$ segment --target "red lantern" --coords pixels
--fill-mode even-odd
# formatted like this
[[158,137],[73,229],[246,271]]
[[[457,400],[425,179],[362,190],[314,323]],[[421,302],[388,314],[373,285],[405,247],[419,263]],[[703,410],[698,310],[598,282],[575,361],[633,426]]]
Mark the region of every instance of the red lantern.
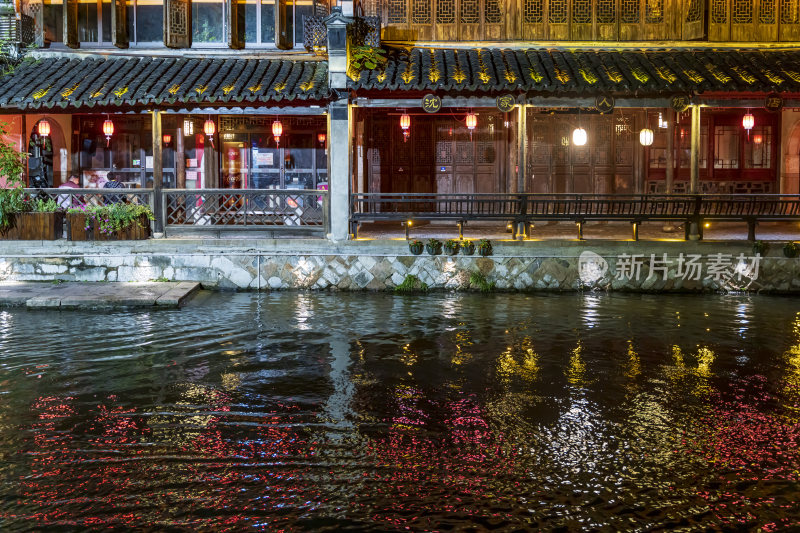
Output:
[[169,145],[171,141],[171,135],[169,134],[164,134],[162,138],[163,138],[163,142],[165,145]]
[[754,126],[754,116],[749,112],[743,116],[742,123],[743,127],[749,132]]
[[470,131],[471,132],[476,128],[477,124],[477,116],[475,113],[471,112],[467,114],[466,119],[466,125],[467,127]]
[[282,124],[280,120],[275,120],[272,124],[272,132],[276,142],[276,145],[279,145],[280,141],[280,138],[282,134],[283,130]]
[[110,139],[114,132],[114,126],[113,122],[109,119],[106,119],[103,124],[103,132],[107,139]]
[[40,136],[45,137],[49,136],[51,130],[51,126],[47,120],[41,120],[38,124],[38,133]]
[[214,135],[216,131],[216,126],[213,120],[209,118],[205,121],[204,126],[204,134],[210,137]]
[[317,137],[318,141],[321,145],[325,145],[326,138],[326,134],[324,133],[319,133]]
[[762,144],[763,140],[763,138],[761,134],[755,134],[753,137],[753,143],[756,144]]
[[402,130],[406,131],[410,129],[411,121],[411,117],[406,113],[404,113],[400,118],[400,126]]

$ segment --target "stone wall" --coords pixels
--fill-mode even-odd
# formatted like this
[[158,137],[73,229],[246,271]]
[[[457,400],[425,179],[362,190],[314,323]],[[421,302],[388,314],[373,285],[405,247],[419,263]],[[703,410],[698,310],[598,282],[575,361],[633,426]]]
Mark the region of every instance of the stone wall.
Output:
[[251,289],[380,290],[392,289],[411,275],[432,289],[458,290],[475,289],[469,282],[473,273],[479,273],[498,290],[565,290],[686,291],[745,290],[779,292],[800,292],[800,260],[784,258],[779,244],[764,257],[756,260],[749,243],[619,242],[497,243],[493,257],[409,255],[404,242],[357,242],[333,244],[322,241],[302,240],[217,242],[177,240],[150,240],[142,243],[37,243],[25,245],[6,243],[0,244],[0,280],[146,281],[151,280],[197,281],[209,288]]

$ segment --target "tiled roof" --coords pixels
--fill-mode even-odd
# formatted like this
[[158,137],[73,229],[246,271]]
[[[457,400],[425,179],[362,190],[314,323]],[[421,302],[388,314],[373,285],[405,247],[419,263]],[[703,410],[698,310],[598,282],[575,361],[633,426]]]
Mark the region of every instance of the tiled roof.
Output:
[[800,92],[800,50],[721,50],[699,49],[661,50],[465,49],[414,48],[390,51],[385,68],[361,72],[358,79],[349,81],[349,87],[356,90],[481,92],[528,91],[569,95],[612,94],[637,95],[697,92]]
[[276,59],[233,59],[128,57],[124,58],[47,58],[22,62],[13,73],[0,79],[0,107],[21,109],[42,108],[70,108],[145,105],[196,104],[264,102],[300,100],[325,100],[329,94],[326,62],[319,61],[295,61]]

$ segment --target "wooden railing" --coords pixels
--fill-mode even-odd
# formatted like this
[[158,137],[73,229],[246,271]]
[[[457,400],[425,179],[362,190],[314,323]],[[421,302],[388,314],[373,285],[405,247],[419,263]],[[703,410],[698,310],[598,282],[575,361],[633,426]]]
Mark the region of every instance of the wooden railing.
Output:
[[624,221],[638,223],[650,220],[673,221],[684,221],[688,230],[691,222],[700,226],[705,220],[736,220],[748,222],[748,238],[755,239],[755,222],[771,220],[800,220],[800,195],[602,195],[580,194],[431,194],[409,193],[403,194],[365,193],[351,195],[351,221],[354,231],[359,223],[370,221],[451,220],[459,222],[480,221],[504,221],[516,224],[524,224],[543,220],[572,221],[580,223],[587,221]]
[[328,192],[323,190],[232,189],[204,189],[194,190],[173,189],[163,191],[163,218],[167,233],[183,229],[220,231],[225,229],[295,231],[309,230],[323,233],[327,231],[327,212]]

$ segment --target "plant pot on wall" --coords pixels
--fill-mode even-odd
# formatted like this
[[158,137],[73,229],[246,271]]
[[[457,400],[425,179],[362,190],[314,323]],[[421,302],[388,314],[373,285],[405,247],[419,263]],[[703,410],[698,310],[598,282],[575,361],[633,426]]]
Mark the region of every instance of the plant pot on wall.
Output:
[[490,241],[486,239],[481,239],[478,243],[477,247],[477,251],[480,256],[486,257],[492,255],[493,251],[492,245]]
[[470,240],[465,240],[461,242],[460,247],[464,255],[474,255],[476,247],[474,242]]
[[424,245],[422,241],[417,240],[409,241],[409,248],[410,252],[414,255],[420,255],[424,249]]
[[800,246],[795,242],[787,242],[783,247],[783,253],[785,257],[790,258],[796,258],[800,253]]
[[429,255],[436,255],[441,254],[442,248],[442,243],[437,239],[429,239],[426,245],[426,249]]
[[454,239],[449,239],[444,243],[443,248],[445,255],[453,256],[457,254],[459,249],[460,245],[459,241]]
[[30,212],[16,213],[13,227],[4,234],[0,235],[0,239],[9,240],[55,240],[61,238],[63,233],[64,213],[59,211],[57,212]]

